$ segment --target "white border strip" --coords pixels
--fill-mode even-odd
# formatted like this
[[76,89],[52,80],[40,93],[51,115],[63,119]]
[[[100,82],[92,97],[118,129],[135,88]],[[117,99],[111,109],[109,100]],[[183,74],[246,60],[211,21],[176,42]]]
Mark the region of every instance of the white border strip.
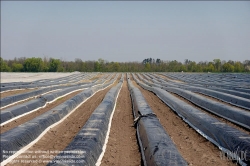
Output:
[[109,137],[111,127],[114,113],[115,112],[117,100],[121,89],[123,85],[123,84],[122,82],[121,88],[119,90],[118,94],[117,94],[114,107],[109,120],[108,129],[105,140],[104,144],[102,148],[102,152],[99,157],[96,163],[96,166],[100,166],[101,164],[102,159],[105,153]]
[[113,85],[113,83],[111,84],[105,88],[99,90],[94,93],[93,94],[93,95],[89,97],[85,100],[72,110],[72,111],[59,121],[55,123],[50,126],[47,127],[37,138],[27,145],[21,149],[11,156],[5,160],[1,162],[1,165],[5,165],[12,161],[13,159],[17,157],[21,154],[25,152],[27,150],[42,138],[48,131],[62,122],[69,116],[84,103],[90,98],[98,92],[107,88],[112,85]]

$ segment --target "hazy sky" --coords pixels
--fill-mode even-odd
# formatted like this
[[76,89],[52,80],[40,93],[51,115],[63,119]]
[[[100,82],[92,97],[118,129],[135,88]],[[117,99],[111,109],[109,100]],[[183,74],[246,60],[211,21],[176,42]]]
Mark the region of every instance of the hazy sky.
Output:
[[124,1],[97,1],[93,2],[87,1],[25,1],[21,2],[15,1],[1,1],[1,56],[5,59],[12,59],[15,57],[45,57],[43,56],[58,58],[69,61],[78,58],[84,60],[96,60],[100,58],[110,61],[141,61],[146,58],[150,57],[166,60],[177,60],[182,62],[186,59],[198,61],[211,61],[216,58],[224,60],[238,60],[242,61],[250,58],[250,2],[244,1],[223,1],[219,2],[213,1],[138,1],[134,2]]

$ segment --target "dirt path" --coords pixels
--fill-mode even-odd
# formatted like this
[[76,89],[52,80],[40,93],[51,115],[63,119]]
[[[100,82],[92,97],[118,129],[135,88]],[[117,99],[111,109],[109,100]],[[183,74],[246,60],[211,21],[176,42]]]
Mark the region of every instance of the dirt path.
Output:
[[42,108],[25,116],[19,118],[7,124],[0,127],[0,132],[1,134],[9,130],[14,128],[15,127],[24,123],[48,111],[64,102],[71,98],[77,94],[83,91],[81,90],[79,90],[64,97],[60,98],[54,102],[49,104],[44,108]]
[[25,93],[37,90],[39,89],[37,88],[33,89],[29,89],[15,90],[6,92],[0,93],[0,97],[1,99],[7,97],[14,95],[21,94],[21,93]]
[[[159,119],[162,125],[169,135],[175,144],[177,148],[180,153],[188,163],[190,165],[200,166],[207,165],[205,166],[224,165],[235,165],[231,161],[223,160],[220,158],[221,153],[219,149],[210,142],[203,137],[190,127],[179,117],[164,103],[153,93],[146,90],[138,86],[140,90],[144,96],[147,102],[151,108],[155,113]],[[136,83],[133,81],[134,85]]]
[[133,126],[133,122],[132,105],[129,91],[128,89],[127,80],[125,79],[121,90],[118,98],[117,103],[112,122],[107,148],[101,163],[102,166],[119,165],[126,165],[130,166],[132,165],[136,166],[140,165],[141,160],[141,156],[139,151],[139,147],[137,143],[136,134],[136,130]]
[[[111,88],[117,84],[117,82],[111,86],[107,88],[104,90],[98,92],[90,98],[84,103],[73,113],[61,123],[48,131],[38,142],[31,147],[25,152],[21,155],[29,154],[28,151],[63,151],[71,141],[72,141],[76,134],[77,134],[87,121],[93,112],[102,101],[106,94]],[[28,161],[29,160],[33,161],[37,161],[41,160],[43,162],[39,164],[34,164],[37,165],[46,165],[52,158],[58,154],[59,153],[37,153],[32,159],[18,158],[19,161],[24,160]],[[33,163],[18,163],[18,166],[34,165]],[[39,158],[39,156],[41,156],[44,155],[49,156],[44,158]],[[10,163],[9,163],[8,165],[15,165]]]

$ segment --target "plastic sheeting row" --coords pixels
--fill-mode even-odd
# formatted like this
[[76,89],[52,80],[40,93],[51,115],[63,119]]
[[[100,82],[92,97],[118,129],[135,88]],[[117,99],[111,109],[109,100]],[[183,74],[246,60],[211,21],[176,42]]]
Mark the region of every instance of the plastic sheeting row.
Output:
[[93,86],[97,80],[95,80],[93,81],[92,82],[87,84],[88,83],[80,83],[75,85],[61,86],[63,85],[59,86],[55,86],[46,88],[44,88],[37,90],[25,93],[20,94],[7,97],[4,98],[0,100],[0,102],[1,106],[0,107],[5,107],[6,106],[13,103],[23,100],[27,99],[28,98],[36,96],[47,92],[63,88],[78,86],[84,86],[81,88]]
[[[200,93],[209,96],[213,97],[220,100],[228,103],[245,109],[250,110],[250,99],[248,99],[240,97],[225,93],[216,91],[214,90],[204,88],[200,87],[196,87],[188,85],[181,84],[175,83],[176,84],[168,83],[157,83],[161,85],[161,86],[170,87],[175,87],[190,91]],[[147,84],[152,85],[154,84],[147,82]]]
[[[221,92],[222,92],[233,95],[241,97],[248,99],[250,99],[250,94],[245,92],[238,91],[237,88],[231,89],[227,89],[219,88],[212,86],[203,85],[197,84],[191,84],[192,86],[201,87],[209,89],[214,90]],[[153,74],[154,78],[155,76],[157,80],[163,83],[166,83],[162,78],[155,74]],[[185,85],[186,84],[178,83],[175,82],[175,84],[181,85]],[[170,82],[172,81],[170,80],[169,80]],[[173,80],[172,83],[174,82]],[[150,76],[152,76],[151,74]],[[152,79],[154,79],[153,77]],[[156,81],[155,83],[157,83]]]
[[86,88],[84,88],[77,86],[78,87],[65,88],[65,89],[50,93],[51,94],[46,94],[30,101],[26,102],[22,104],[19,104],[15,106],[8,108],[0,112],[0,123],[3,123],[13,118],[26,113],[42,107],[56,99],[61,96],[63,96],[74,91],[78,90],[82,90]]
[[215,114],[231,121],[246,128],[250,129],[250,112],[234,107],[232,107],[223,103],[218,102],[207,98],[197,94],[190,91],[185,90],[177,88],[169,87],[163,87],[162,89],[175,93],[181,96],[195,104]]
[[29,84],[21,85],[15,85],[9,86],[5,85],[1,85],[0,90],[1,88],[1,92],[2,92],[10,90],[18,89],[35,88],[41,87],[54,86],[58,86],[56,85],[61,84],[77,82],[82,79],[86,78],[88,76],[85,74],[78,74],[73,77],[75,78],[69,78],[73,76],[71,76],[66,79],[66,78],[62,81],[60,82],[55,80],[51,80],[45,83],[43,82],[30,82]]
[[234,107],[228,105],[220,102],[215,101],[197,94],[190,91],[184,90],[179,88],[169,87],[163,87],[157,84],[152,84],[150,85],[155,86],[173,93],[178,94],[178,95],[183,97],[196,105],[205,109],[208,111],[213,113],[235,123],[244,127],[250,129],[250,120],[249,122],[250,116],[250,112]]
[[144,166],[151,165],[165,165],[163,166],[170,165],[187,165],[187,163],[179,153],[173,142],[160,123],[159,120],[153,112],[147,103],[142,94],[138,88],[134,87],[130,80],[128,80],[128,83],[131,95],[133,106],[133,110],[136,124],[137,135],[141,151]]
[[[81,129],[71,142],[63,151],[67,151],[69,153],[59,153],[48,165],[52,166],[61,165],[65,165],[63,166],[69,165],[80,166],[87,165],[91,166],[95,165],[101,153],[102,153],[103,147],[107,133],[109,122],[111,117],[111,113],[114,111],[114,107],[116,102],[116,98],[117,98],[123,82],[123,76],[115,87],[111,88],[104,98],[102,102],[94,111],[86,123]],[[66,159],[66,162],[61,159]],[[70,163],[71,160],[74,163]]]
[[[15,106],[8,108],[0,112],[0,124],[26,113],[30,112],[45,106],[48,103],[52,102],[56,99],[62,96],[64,96],[75,91],[82,90],[96,85],[92,83],[93,84],[90,84],[82,86],[75,86],[67,88],[41,96],[39,98],[26,102],[22,104],[19,104]],[[105,81],[103,78],[100,83],[101,84],[103,84]],[[113,76],[111,75],[110,75],[109,78]]]
[[[105,88],[109,86],[114,82],[117,77],[116,75],[116,77],[107,83],[103,85],[93,87],[86,90],[85,90],[72,98],[61,104],[49,111],[23,124],[18,126],[15,128],[1,134],[1,147],[0,151],[1,155],[0,156],[1,162],[8,158],[3,158],[6,156],[8,157],[14,154],[11,152],[16,152],[23,148],[23,147],[27,145],[34,140],[47,128],[53,124],[59,121],[69,113],[81,103],[91,96],[97,91]],[[10,154],[6,153],[3,155],[4,150],[6,152],[10,152]]]
[[197,84],[209,86],[213,86],[222,87],[230,89],[234,89],[234,88],[243,86],[248,85],[249,87],[249,82],[250,78],[248,74],[227,74],[229,75],[221,74],[183,74],[177,73],[173,74],[169,73],[165,73],[165,75],[173,79],[175,79],[179,80],[193,84]]
[[80,73],[76,73],[72,74],[68,76],[66,76],[54,79],[43,79],[30,82],[11,82],[1,83],[1,86],[4,87],[13,86],[26,85],[40,83],[44,83],[49,82],[53,80],[54,81],[63,81],[63,80],[75,78],[77,75],[78,77]]
[[66,79],[61,82],[56,81],[56,80],[52,82],[52,80],[51,80],[47,82],[30,82],[22,84],[15,83],[18,85],[7,84],[9,85],[1,85],[0,90],[1,88],[1,92],[12,90],[23,89],[27,89],[43,87],[51,86],[55,85],[54,86],[59,84],[68,83],[68,81],[74,80],[77,81],[84,78],[86,76],[79,74],[77,76],[73,76],[75,77],[74,79],[69,77],[69,78]]
[[[181,100],[162,89],[155,87],[151,87],[143,83],[136,80],[140,86],[154,93],[172,109],[186,122],[192,127],[199,133],[207,139],[214,143],[216,145],[223,151],[230,155],[231,154],[236,155],[238,162],[242,165],[250,164],[250,152],[249,154],[250,146],[250,137],[249,135],[222,122],[202,112]],[[246,154],[241,158],[242,152]]]

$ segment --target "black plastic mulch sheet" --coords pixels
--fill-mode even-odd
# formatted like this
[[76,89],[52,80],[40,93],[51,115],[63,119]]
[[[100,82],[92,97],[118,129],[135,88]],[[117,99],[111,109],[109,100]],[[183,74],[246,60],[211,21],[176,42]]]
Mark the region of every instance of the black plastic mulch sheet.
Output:
[[[147,84],[142,83],[137,80],[140,85],[141,86],[146,89],[153,92],[182,118],[186,122],[198,132],[207,139],[217,145],[220,149],[228,154],[232,154],[236,156],[239,163],[243,165],[246,164],[250,164],[250,137],[249,135],[218,120],[202,112],[174,96],[162,89],[156,87],[152,87],[145,85]],[[243,158],[240,158],[243,152],[244,154]]]
[[[123,81],[123,77],[118,84],[109,91],[104,98],[102,102],[94,111],[86,123],[72,141],[63,151],[63,152],[54,157],[54,158],[48,165],[54,166],[59,165],[73,165],[78,166],[88,165],[90,166],[95,165],[99,157],[102,152],[102,150],[106,137],[111,114],[114,109],[115,102]],[[69,153],[63,153],[67,151]]]
[[[72,98],[61,104],[49,111],[29,121],[10,130],[5,132],[0,135],[1,139],[0,156],[1,162],[6,159],[5,156],[9,157],[9,156],[13,155],[13,151],[17,151],[27,145],[34,140],[47,128],[53,124],[57,122],[67,115],[69,113],[82,102],[94,94],[97,90],[105,88],[112,84],[112,83],[116,80],[117,76],[116,77],[107,83],[103,85],[98,86],[87,89]],[[6,152],[10,152],[10,154],[6,153],[2,153],[5,151]]]
[[132,99],[133,101],[133,109],[135,118],[138,139],[140,146],[143,161],[145,166],[157,165],[161,166],[170,165],[187,165],[187,163],[180,154],[171,139],[162,126],[159,121],[159,120],[153,112],[147,103],[139,89],[133,86],[129,79],[128,81]]

